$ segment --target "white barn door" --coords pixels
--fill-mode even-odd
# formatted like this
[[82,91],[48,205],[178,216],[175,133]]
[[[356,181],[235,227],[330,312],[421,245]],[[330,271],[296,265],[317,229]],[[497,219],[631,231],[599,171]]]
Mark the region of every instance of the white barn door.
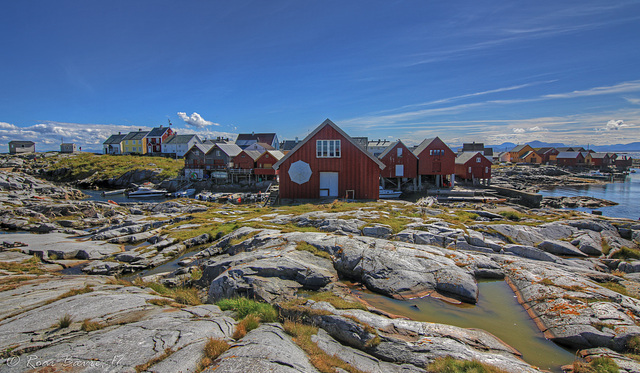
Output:
[[320,197],[338,197],[338,190],[339,172],[320,172]]

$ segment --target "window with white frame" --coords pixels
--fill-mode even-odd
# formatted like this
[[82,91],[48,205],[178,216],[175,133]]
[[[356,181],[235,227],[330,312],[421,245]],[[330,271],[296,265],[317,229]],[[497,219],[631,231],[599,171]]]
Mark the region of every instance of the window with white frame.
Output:
[[480,163],[481,162],[481,158],[479,157],[477,157],[476,160],[477,163]]
[[402,155],[402,148],[398,147],[397,150],[397,157],[401,157]]
[[468,172],[471,173],[472,172],[472,168],[470,167],[468,167]]
[[317,158],[341,158],[341,140],[316,140],[316,154]]

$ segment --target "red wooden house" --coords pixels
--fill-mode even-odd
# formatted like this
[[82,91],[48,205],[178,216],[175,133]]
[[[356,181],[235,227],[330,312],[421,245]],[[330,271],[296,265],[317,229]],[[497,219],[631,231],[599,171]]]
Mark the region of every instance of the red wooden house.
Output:
[[385,169],[381,171],[381,179],[383,188],[386,187],[386,179],[393,179],[388,181],[393,183],[395,179],[397,188],[400,190],[403,180],[411,179],[414,183],[417,177],[418,165],[418,159],[405,144],[400,141],[397,141],[388,146],[383,152],[378,155],[378,159],[385,165]]
[[585,161],[585,156],[580,152],[571,152],[560,152],[556,158],[558,166],[573,166],[584,165]]
[[481,183],[487,184],[491,178],[491,170],[492,162],[488,159],[480,152],[466,152],[457,156],[455,160],[455,173],[456,177],[466,180],[471,180],[474,184]]
[[145,138],[147,142],[147,153],[151,155],[162,155],[162,145],[167,138],[175,134],[175,132],[169,127],[164,127],[161,125],[160,127],[154,128],[149,132]]
[[255,168],[256,164],[256,160],[260,157],[261,153],[259,151],[247,150],[245,149],[233,158],[234,168],[238,169],[251,170]]
[[426,139],[412,152],[418,157],[418,163],[419,187],[423,180],[422,176],[426,176],[426,181],[433,183],[438,187],[443,186],[446,180],[447,175],[455,175],[455,162],[456,154],[438,137]]
[[280,189],[280,196],[281,200],[294,199],[315,199],[323,197],[346,197],[356,199],[379,199],[379,183],[380,171],[385,168],[384,164],[357,144],[352,138],[331,121],[327,119],[272,167],[279,171]]
[[276,175],[276,170],[272,167],[275,163],[284,157],[284,155],[282,152],[274,150],[267,150],[259,156],[256,160],[256,166],[254,170],[255,175],[260,175],[265,177],[268,179]]

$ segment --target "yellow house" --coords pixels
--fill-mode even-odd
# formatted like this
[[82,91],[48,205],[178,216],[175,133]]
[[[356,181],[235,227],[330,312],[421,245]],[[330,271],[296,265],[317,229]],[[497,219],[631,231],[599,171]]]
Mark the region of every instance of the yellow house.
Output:
[[122,144],[123,154],[147,154],[147,144],[146,137],[149,132],[147,131],[139,131],[137,132],[131,132],[124,137]]
[[523,145],[521,145],[514,147],[510,152],[509,150],[511,162],[516,163],[525,161],[522,158],[523,155],[533,151],[535,150],[529,145],[527,144]]

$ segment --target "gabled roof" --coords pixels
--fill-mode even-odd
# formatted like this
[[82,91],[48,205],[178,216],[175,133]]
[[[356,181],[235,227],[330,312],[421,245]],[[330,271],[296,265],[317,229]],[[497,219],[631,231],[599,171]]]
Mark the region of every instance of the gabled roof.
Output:
[[487,161],[491,162],[484,156],[482,152],[478,151],[472,151],[470,152],[464,152],[458,155],[455,160],[455,164],[464,164],[468,162],[470,160],[478,156],[485,158]]
[[128,135],[119,134],[115,134],[117,135],[111,135],[108,139],[103,142],[103,144],[118,144]]
[[534,151],[529,151],[525,153],[520,157],[523,159],[525,159],[531,155],[539,155]]
[[172,135],[167,138],[164,142],[165,146],[167,144],[186,144],[190,142],[194,137],[197,138],[197,142],[200,143],[202,142],[198,136],[199,135],[191,134],[188,134],[184,135]]
[[263,153],[268,153],[276,159],[279,160],[284,157],[284,153],[280,152],[282,151],[274,150],[268,150],[261,154],[261,156],[265,154]]
[[242,152],[242,148],[235,144],[216,143],[212,145],[212,148],[206,153],[210,153],[213,148],[218,148],[228,156],[230,157],[234,157],[238,155],[238,154]]
[[242,153],[244,153],[254,160],[254,161],[258,159],[263,153],[259,152],[261,151],[253,150],[243,150],[239,155]]
[[253,142],[261,142],[269,144],[273,143],[276,137],[276,133],[252,133],[250,134],[239,134],[236,140],[236,144],[249,144]]
[[170,128],[171,127],[167,127],[159,126],[161,127],[152,128],[151,132],[150,130],[147,136],[150,137],[159,137],[163,136],[165,132],[167,132]]
[[391,143],[383,152],[378,155],[378,158],[381,159],[385,157],[388,153],[396,147],[396,145],[401,144],[407,149],[410,154],[417,158],[415,154],[412,153],[404,143],[401,142],[403,141],[398,140],[398,141]]
[[582,154],[579,152],[561,152],[557,155],[557,159],[574,159],[578,157],[578,156]]
[[197,143],[193,145],[186,153],[190,153],[192,150],[197,149],[201,151],[205,154],[206,154],[215,146],[211,144],[207,144]]
[[140,140],[146,137],[149,132],[147,131],[139,131],[135,132],[131,132],[124,137],[123,140]]
[[602,159],[606,158],[604,157],[609,157],[608,153],[590,153],[591,158]]
[[525,147],[530,146],[527,144],[523,144],[525,145],[519,145],[513,148],[510,152],[518,152],[522,151]]
[[372,160],[379,166],[382,171],[386,166],[382,162],[367,151],[359,144],[355,141],[347,134],[329,119],[327,119],[322,123],[304,139],[300,142],[289,152],[276,163],[272,167],[277,170],[284,161],[285,161],[300,148],[312,138],[326,126],[329,125],[347,140],[368,157]]
[[419,156],[425,149],[431,145],[431,143],[435,141],[436,139],[440,141],[448,148],[448,146],[439,137],[435,137],[433,138],[429,138],[422,141],[413,151],[414,155]]
[[542,155],[543,155],[551,151],[555,150],[555,148],[551,147],[542,147],[536,150],[535,150],[537,154]]
[[301,141],[297,140],[285,140],[281,143],[280,148],[280,149],[286,151],[291,150]]

